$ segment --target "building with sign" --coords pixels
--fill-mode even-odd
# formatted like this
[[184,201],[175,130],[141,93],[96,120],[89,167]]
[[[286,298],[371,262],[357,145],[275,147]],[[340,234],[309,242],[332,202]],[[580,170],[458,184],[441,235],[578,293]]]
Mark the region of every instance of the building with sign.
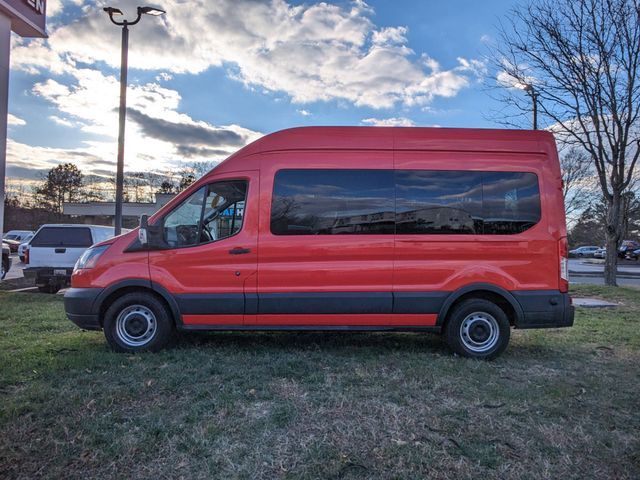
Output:
[[46,0],[0,0],[0,232],[3,231],[4,221],[4,204],[6,165],[6,151],[8,108],[8,99],[11,33],[12,31],[23,37],[29,37],[46,38]]

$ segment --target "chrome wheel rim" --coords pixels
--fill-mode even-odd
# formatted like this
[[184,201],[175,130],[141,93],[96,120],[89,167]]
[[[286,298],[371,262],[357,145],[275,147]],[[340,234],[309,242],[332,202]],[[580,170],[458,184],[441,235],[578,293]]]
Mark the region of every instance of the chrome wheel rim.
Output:
[[460,335],[463,345],[472,352],[479,353],[483,353],[491,350],[497,344],[499,337],[499,328],[498,323],[493,316],[485,312],[474,312],[467,316],[463,321],[460,328]]
[[131,305],[122,310],[116,321],[116,333],[119,339],[127,346],[136,347],[144,346],[151,341],[155,334],[157,329],[157,322],[154,314],[148,307],[141,305]]

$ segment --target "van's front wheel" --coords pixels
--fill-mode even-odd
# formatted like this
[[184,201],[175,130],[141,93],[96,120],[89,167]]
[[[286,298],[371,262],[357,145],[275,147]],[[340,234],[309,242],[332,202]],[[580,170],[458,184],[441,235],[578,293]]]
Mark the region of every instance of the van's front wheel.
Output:
[[169,312],[163,303],[152,294],[142,292],[125,294],[113,302],[106,312],[104,318],[104,331],[107,341],[114,350],[122,352],[158,351],[169,343],[173,336],[174,327]]
[[491,301],[480,299],[470,299],[462,302],[452,311],[445,328],[446,342],[454,352],[464,357],[489,360],[496,358],[506,349],[510,336],[510,326],[508,318],[502,309]]

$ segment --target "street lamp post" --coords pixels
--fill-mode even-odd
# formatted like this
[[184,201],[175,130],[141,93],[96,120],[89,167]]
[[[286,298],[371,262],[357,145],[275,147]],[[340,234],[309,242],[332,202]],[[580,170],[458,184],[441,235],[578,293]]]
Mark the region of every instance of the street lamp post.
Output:
[[140,20],[143,14],[147,14],[156,16],[163,15],[166,11],[156,8],[155,7],[137,7],[137,18],[133,21],[116,21],[113,15],[122,15],[122,11],[116,8],[106,7],[103,10],[108,13],[110,19],[114,24],[122,27],[121,54],[120,91],[119,120],[118,148],[117,161],[116,186],[115,211],[115,235],[120,235],[122,227],[122,215],[124,172],[124,145],[126,114],[126,103],[128,60],[128,36],[129,32],[128,27],[137,24]]
[[525,92],[530,95],[532,100],[533,120],[533,130],[537,130],[537,100],[538,94],[535,90],[532,84],[526,84],[524,87]]

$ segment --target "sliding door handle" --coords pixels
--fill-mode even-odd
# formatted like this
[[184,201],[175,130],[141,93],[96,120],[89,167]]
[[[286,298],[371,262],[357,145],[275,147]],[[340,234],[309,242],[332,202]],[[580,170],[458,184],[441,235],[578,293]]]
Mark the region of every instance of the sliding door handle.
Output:
[[234,255],[246,254],[250,253],[251,250],[249,248],[245,248],[237,247],[230,250],[229,249],[229,254]]

